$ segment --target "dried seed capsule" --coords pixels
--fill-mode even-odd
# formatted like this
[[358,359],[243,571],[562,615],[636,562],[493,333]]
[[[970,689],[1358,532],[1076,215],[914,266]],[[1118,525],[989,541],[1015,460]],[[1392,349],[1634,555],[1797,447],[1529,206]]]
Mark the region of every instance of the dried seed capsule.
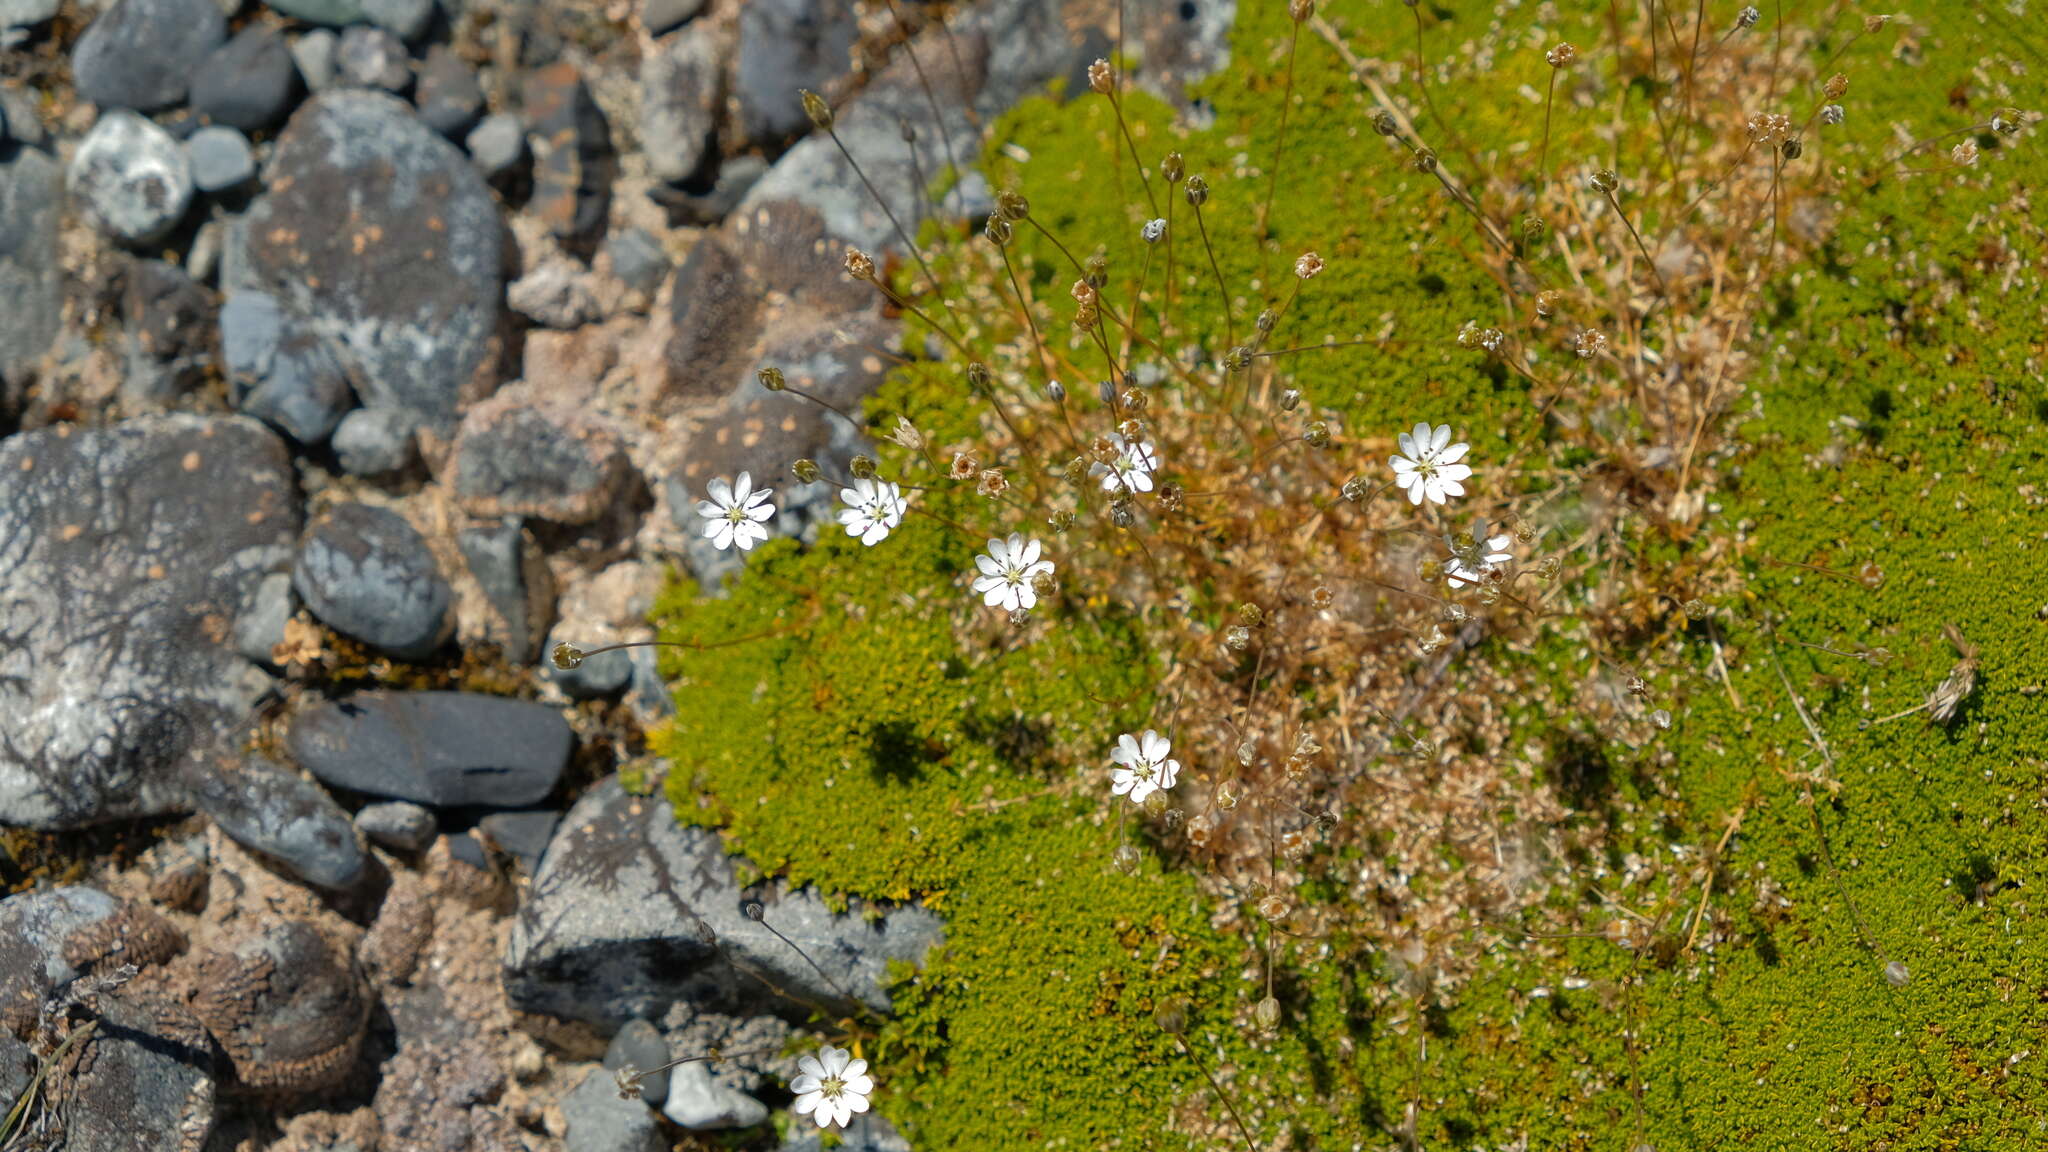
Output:
[[757,380],[767,391],[776,392],[784,390],[786,383],[783,372],[777,367],[771,365],[763,367],[757,371]]
[[807,117],[818,130],[830,131],[834,124],[834,114],[829,104],[818,93],[808,90],[800,90],[801,102]]
[[1208,198],[1208,186],[1205,180],[1198,174],[1187,177],[1185,195],[1190,205],[1198,208],[1205,204]]
[[1177,151],[1170,151],[1161,160],[1161,173],[1169,184],[1179,183],[1183,178],[1185,174],[1183,155]]
[[819,467],[813,460],[806,458],[800,458],[792,463],[791,469],[794,476],[799,482],[807,484],[816,482],[820,478],[821,474]]

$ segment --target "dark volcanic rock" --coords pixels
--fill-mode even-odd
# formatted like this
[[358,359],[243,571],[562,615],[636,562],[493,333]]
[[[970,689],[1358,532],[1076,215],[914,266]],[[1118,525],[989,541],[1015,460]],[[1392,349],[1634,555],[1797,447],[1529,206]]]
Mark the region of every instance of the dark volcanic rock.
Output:
[[62,1148],[69,1152],[146,1152],[204,1148],[215,1119],[211,1048],[205,1031],[184,1009],[159,999],[145,1005],[128,1001],[119,993],[101,998],[98,1029],[81,1043],[76,1055],[44,1089],[62,1119]]
[[294,587],[314,615],[341,632],[403,658],[419,658],[431,654],[446,638],[450,629],[449,609],[453,595],[424,539],[403,517],[388,509],[359,504],[343,504],[328,510],[310,526],[294,570]]
[[194,185],[200,192],[217,193],[240,189],[256,177],[256,165],[252,149],[246,136],[235,128],[217,125],[200,129],[184,142]]
[[522,701],[460,692],[369,693],[310,708],[295,719],[287,743],[298,763],[329,784],[372,795],[397,798],[440,807],[470,806],[513,807],[533,804],[547,797],[566,766],[575,740],[571,729],[556,710]]
[[464,389],[489,390],[495,383],[493,359],[501,296],[501,222],[491,193],[466,158],[392,97],[365,91],[332,91],[303,104],[284,131],[268,171],[269,187],[247,216],[248,265],[254,278],[334,346],[366,406],[406,409],[443,434],[451,430]]
[[529,74],[524,84],[522,112],[534,149],[534,190],[528,205],[557,237],[571,241],[586,241],[601,235],[607,222],[616,161],[605,116],[572,64],[562,61]]
[[220,765],[198,788],[197,805],[229,838],[283,865],[293,875],[319,887],[338,890],[351,886],[362,874],[366,859],[349,817],[321,788],[260,757],[235,758],[233,763]]
[[494,847],[518,860],[530,874],[536,871],[553,831],[560,821],[562,813],[551,808],[490,813],[479,821],[478,828]]
[[233,400],[242,411],[265,421],[303,444],[317,444],[327,439],[354,403],[349,383],[328,344],[315,333],[308,322],[287,312],[279,301],[266,293],[249,291],[233,293],[219,312],[222,351]]
[[249,1088],[281,1093],[309,1092],[332,1086],[350,1069],[364,1036],[370,1004],[370,991],[347,950],[304,921],[287,920],[267,925],[262,932],[239,941],[233,950],[209,952],[198,958],[192,1010],[227,1053],[239,1082]]
[[851,68],[851,48],[859,34],[857,14],[851,6],[826,0],[755,0],[741,8],[739,56],[735,83],[744,127],[749,139],[764,141],[780,139],[806,128],[809,124],[798,94],[799,88],[822,91]]
[[407,801],[385,801],[367,804],[357,812],[355,818],[356,827],[366,836],[385,846],[408,852],[416,852],[425,848],[438,832],[438,822],[430,810]]
[[342,469],[352,475],[374,477],[392,475],[409,467],[415,458],[415,434],[419,418],[408,412],[392,409],[356,409],[343,417],[332,433],[332,445]]
[[250,24],[210,55],[192,78],[191,101],[193,108],[219,123],[246,131],[262,130],[285,119],[300,91],[300,71],[282,35],[269,25]]
[[100,106],[152,111],[184,101],[190,79],[226,35],[225,20],[213,0],[118,0],[89,25],[74,46],[71,62],[78,95]]
[[62,282],[58,270],[58,242],[63,201],[63,176],[56,162],[47,152],[23,143],[16,132],[16,140],[0,144],[0,383],[0,403],[17,393],[18,386],[55,339],[61,323]]
[[253,608],[264,576],[286,563],[299,523],[294,481],[283,441],[254,421],[178,415],[140,418],[94,431],[61,425],[0,440],[0,665],[0,823],[61,827],[190,808],[190,772],[212,744],[241,722],[261,688],[247,679],[253,667],[233,650],[235,624]]
[[497,644],[505,657],[516,664],[534,659],[536,642],[547,632],[554,610],[554,586],[552,574],[534,541],[529,538],[517,519],[506,519],[497,523],[468,527],[459,532],[458,543],[470,571],[488,601],[494,618],[485,639]]
[[200,382],[212,358],[214,337],[212,296],[176,265],[154,260],[136,262],[127,272],[122,304],[127,372],[120,391],[132,410],[165,405]]
[[[589,790],[569,813],[542,863],[514,926],[505,961],[504,982],[516,1008],[616,1028],[631,1019],[661,1014],[678,1000],[701,1006],[751,1004],[770,1011],[805,1011],[805,1006],[780,1000],[720,956],[703,931],[707,928],[738,961],[799,996],[831,1004],[839,995],[801,956],[742,910],[746,898],[716,833],[679,825],[666,798],[627,795],[614,777]],[[919,907],[899,908],[870,922],[858,907],[835,916],[813,889],[788,892],[774,886],[753,897],[766,903],[766,921],[795,942],[839,984],[877,1010],[887,1010],[887,962],[919,962],[940,933],[939,918]]]
[[485,105],[485,97],[475,72],[462,58],[444,46],[436,45],[430,52],[419,74],[415,95],[420,117],[427,125],[444,136],[454,139],[463,136],[482,116]]
[[620,438],[608,422],[573,405],[525,402],[503,393],[472,408],[462,422],[456,441],[455,490],[466,511],[480,517],[528,516],[565,524],[587,524],[603,516],[633,473]]

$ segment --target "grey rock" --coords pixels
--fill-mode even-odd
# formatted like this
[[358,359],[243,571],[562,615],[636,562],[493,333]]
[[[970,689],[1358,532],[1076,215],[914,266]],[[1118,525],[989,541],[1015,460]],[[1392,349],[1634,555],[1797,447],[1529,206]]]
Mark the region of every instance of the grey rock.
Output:
[[603,309],[595,296],[593,274],[583,262],[566,254],[551,253],[529,267],[508,288],[505,301],[511,310],[545,327],[566,331],[602,319]]
[[508,113],[497,113],[485,117],[465,138],[465,144],[477,169],[487,180],[496,180],[513,172],[526,157],[526,144],[524,128],[518,117]]
[[[911,1145],[888,1121],[874,1111],[857,1116],[854,1123],[839,1133],[839,1142],[834,1145],[834,1152],[911,1152]],[[794,1125],[791,1132],[776,1152],[826,1152],[821,1132],[814,1124]]]
[[0,1100],[18,1101],[23,1091],[28,1087],[38,1062],[34,1053],[25,1042],[17,1039],[10,1033],[0,1031]]
[[[664,796],[632,797],[612,777],[588,790],[565,818],[519,911],[508,946],[503,979],[513,1004],[521,1010],[586,1021],[604,1030],[662,1012],[679,1000],[695,1006],[748,1005],[771,1011],[807,1012],[808,1005],[780,1000],[723,958],[701,931],[707,927],[738,962],[797,995],[831,1005],[840,994],[766,926],[747,918],[731,861],[714,831],[680,825]],[[891,960],[917,963],[941,933],[938,917],[916,906],[894,909],[871,921],[857,907],[835,916],[816,892],[767,885],[754,897],[766,903],[766,920],[795,942],[840,985],[876,1010],[888,1010],[887,967]]]
[[589,524],[608,512],[633,474],[621,437],[605,418],[568,404],[524,402],[509,394],[502,394],[473,407],[463,420],[456,438],[453,487],[465,510],[478,517],[527,516],[565,524]]
[[214,282],[221,265],[222,250],[227,230],[227,223],[220,219],[208,219],[195,230],[191,247],[186,260],[186,269],[196,283],[209,284]]
[[118,955],[121,962],[144,966],[164,960],[183,949],[185,940],[170,924],[144,906],[130,905],[94,888],[60,887],[18,894],[0,901],[0,1035],[26,1035],[47,998],[103,960]]
[[729,54],[722,32],[709,22],[693,26],[658,48],[642,65],[640,139],[651,173],[660,180],[676,183],[692,178],[714,152],[715,130],[723,96],[723,61]]
[[[632,648],[588,656],[575,668],[559,668],[551,659],[544,663],[543,674],[572,699],[582,700],[612,697],[623,691],[633,676]],[[586,639],[558,626],[548,639],[545,650],[551,653],[559,644],[583,642],[583,646],[589,646]]]
[[68,173],[70,192],[81,200],[88,216],[103,233],[120,242],[139,247],[154,244],[169,235],[181,221],[191,201],[193,189],[189,166],[178,141],[151,121],[123,108],[105,112],[79,145]]
[[612,276],[626,286],[630,295],[643,306],[654,299],[672,267],[672,262],[658,240],[644,229],[635,227],[615,231],[608,236],[605,247]]
[[[61,0],[0,0],[0,31],[34,27],[46,23],[56,15],[61,6]],[[0,1093],[0,1098],[4,1098],[4,1093]]]
[[251,419],[148,416],[90,431],[61,425],[0,440],[0,628],[9,638],[0,663],[0,823],[51,828],[190,809],[190,773],[201,767],[208,748],[238,726],[262,688],[261,677],[232,647],[233,624],[249,612],[263,578],[288,562],[299,516],[294,475],[282,440]]
[[532,805],[547,797],[567,765],[575,737],[564,719],[553,709],[517,700],[455,692],[379,693],[364,693],[306,710],[295,719],[287,743],[297,762],[327,783],[372,795],[410,800],[436,807],[476,806],[499,807]]
[[827,0],[755,0],[742,8],[739,23],[739,49],[735,82],[742,123],[750,140],[775,141],[805,129],[809,123],[798,95],[799,88],[823,92],[850,69],[851,50],[860,30],[854,8]]
[[427,31],[434,13],[434,0],[357,0],[370,22],[407,42],[416,41]]
[[358,23],[368,18],[365,6],[358,0],[263,0],[266,6],[279,13],[315,24],[337,27]]
[[530,875],[536,871],[552,834],[562,815],[560,811],[549,809],[494,812],[485,816],[478,822],[478,829],[494,847],[518,860]]
[[326,343],[304,321],[289,314],[275,298],[260,292],[233,293],[219,313],[223,356],[233,395],[240,410],[279,429],[303,445],[325,442],[353,403],[346,375]]
[[335,90],[307,101],[286,126],[266,173],[271,185],[244,218],[249,275],[300,316],[337,351],[365,406],[405,410],[442,434],[452,433],[460,394],[482,377],[491,385],[500,300],[502,223],[490,191],[460,152],[417,120],[407,106],[383,93]]
[[332,86],[338,77],[339,37],[327,29],[315,29],[299,36],[291,42],[290,50],[305,87],[312,92],[320,92]]
[[357,24],[344,29],[340,35],[337,58],[340,76],[347,84],[399,93],[410,87],[413,78],[408,50],[399,38],[380,28]]
[[751,1127],[767,1120],[768,1110],[760,1101],[717,1082],[702,1062],[680,1065],[673,1071],[663,1114],[680,1126],[695,1131],[702,1131]]
[[533,192],[527,206],[557,237],[575,243],[600,237],[608,220],[611,191],[616,166],[606,117],[573,65],[562,60],[528,74],[523,85],[522,116],[529,129],[534,155]]
[[507,518],[496,523],[463,528],[457,539],[469,569],[491,607],[494,618],[486,639],[496,642],[505,658],[518,665],[534,660],[536,644],[546,632],[554,605],[552,573],[517,519]]
[[620,1099],[610,1076],[601,1070],[595,1070],[562,1101],[562,1111],[566,1126],[564,1145],[566,1152],[662,1152],[669,1144],[661,1136],[654,1113],[641,1102]]
[[285,627],[296,608],[289,574],[281,571],[271,573],[263,578],[248,610],[235,624],[234,649],[251,662],[266,665],[274,664],[274,648],[284,640]]
[[268,25],[250,24],[210,55],[192,79],[191,102],[194,108],[217,123],[248,131],[258,131],[283,121],[300,93],[300,72],[292,52],[281,35]]
[[350,887],[362,875],[366,859],[347,814],[320,787],[282,769],[258,755],[208,775],[197,790],[197,807],[236,842],[282,865],[293,876],[319,887],[337,890]]
[[702,223],[720,222],[740,205],[748,192],[769,170],[769,163],[761,156],[750,153],[725,157],[720,162],[716,178],[709,192],[693,193],[673,188],[657,188],[651,195],[660,202],[680,211],[684,217]]
[[23,385],[54,339],[63,321],[63,282],[57,273],[57,234],[63,211],[63,175],[45,151],[16,144],[0,147],[0,382],[0,397],[18,399]]
[[414,659],[428,656],[448,638],[452,593],[423,537],[403,517],[389,509],[354,503],[333,506],[310,525],[293,572],[294,588],[312,613],[337,631],[402,658]]
[[387,476],[404,471],[416,459],[415,442],[418,418],[405,410],[379,409],[355,409],[343,417],[332,433],[332,445],[342,469],[352,475],[371,477]]
[[213,358],[214,306],[211,294],[197,284],[183,269],[163,261],[137,261],[127,270],[122,300],[123,336],[127,370],[119,391],[130,412],[165,406],[200,383]]
[[669,1047],[659,1030],[650,1021],[635,1019],[625,1023],[610,1042],[603,1060],[603,1068],[614,1073],[629,1066],[642,1073],[640,1083],[642,1100],[650,1107],[660,1108],[666,1098],[670,1079],[670,1070],[650,1071],[668,1063],[672,1058]]
[[415,101],[421,120],[441,135],[454,139],[460,138],[477,123],[485,108],[485,97],[475,71],[460,57],[443,45],[435,45],[420,70],[415,93]]
[[420,852],[431,843],[438,831],[437,821],[433,813],[425,807],[405,801],[383,801],[366,805],[356,812],[355,826],[367,837],[388,847],[407,852]]
[[184,101],[190,78],[226,36],[226,22],[212,0],[118,0],[81,33],[72,53],[73,79],[79,95],[104,108],[124,108],[150,112]]
[[44,148],[48,142],[48,134],[38,114],[36,98],[24,91],[13,89],[0,89],[0,128],[0,141],[10,141],[32,148]]
[[254,179],[256,172],[254,155],[247,137],[234,127],[211,126],[198,131],[184,142],[194,185],[200,192],[217,193],[239,189]]
[[632,674],[626,701],[636,718],[646,727],[675,715],[675,701],[669,684],[660,672],[656,650],[647,647],[627,650],[632,663]]
[[693,19],[703,10],[705,0],[643,0],[640,10],[641,24],[650,36],[659,37]]
[[187,1012],[157,998],[145,1008],[116,995],[101,998],[98,1029],[79,1046],[75,1059],[43,1086],[52,1098],[90,1103],[65,1109],[62,1146],[70,1152],[134,1152],[138,1150],[204,1146],[215,1122],[215,1087],[210,1046],[205,1030]]

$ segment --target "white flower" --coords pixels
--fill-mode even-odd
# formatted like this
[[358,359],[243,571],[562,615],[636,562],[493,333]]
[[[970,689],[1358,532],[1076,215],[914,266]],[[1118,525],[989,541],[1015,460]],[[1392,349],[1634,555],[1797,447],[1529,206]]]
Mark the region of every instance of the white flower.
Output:
[[1171,747],[1168,740],[1156,731],[1148,729],[1138,736],[1127,733],[1120,736],[1117,747],[1111,754],[1112,761],[1119,766],[1112,770],[1112,792],[1116,795],[1128,794],[1131,801],[1140,805],[1154,791],[1173,788],[1180,768],[1178,762],[1167,757]]
[[1451,430],[1448,425],[1431,426],[1426,422],[1417,424],[1412,433],[1399,433],[1398,441],[1402,454],[1390,457],[1396,485],[1406,491],[1412,504],[1418,505],[1426,498],[1438,505],[1445,503],[1447,496],[1462,496],[1465,491],[1461,481],[1469,477],[1473,469],[1459,462],[1470,448],[1466,443],[1450,444]]
[[1117,433],[1112,433],[1107,437],[1117,452],[1115,459],[1109,463],[1097,462],[1091,465],[1090,474],[1102,477],[1102,488],[1106,491],[1150,492],[1153,486],[1150,474],[1158,468],[1159,462],[1154,444],[1149,441],[1132,441]]
[[898,484],[865,478],[855,480],[853,487],[841,489],[840,497],[847,506],[837,514],[848,535],[859,538],[864,545],[872,546],[887,536],[901,521],[906,507]]
[[772,492],[769,488],[753,489],[750,473],[742,471],[733,485],[721,477],[713,479],[708,486],[710,499],[698,504],[698,514],[706,520],[702,534],[711,540],[719,550],[727,550],[735,544],[743,551],[750,550],[753,545],[767,539],[768,532],[764,525],[774,514],[774,508],[766,503]]
[[1147,243],[1156,243],[1164,236],[1167,225],[1164,218],[1150,220],[1141,227],[1141,236]]
[[1475,521],[1469,538],[1450,537],[1447,542],[1452,554],[1444,569],[1450,586],[1454,589],[1481,582],[1498,567],[1512,559],[1512,554],[1507,551],[1512,539],[1507,533],[1488,537],[1486,520]]
[[800,1074],[789,1084],[796,1095],[792,1110],[799,1115],[810,1115],[821,1129],[849,1124],[853,1114],[868,1111],[868,1096],[874,1091],[874,1082],[867,1074],[868,1065],[865,1060],[851,1059],[848,1051],[827,1045],[815,1056],[805,1055],[798,1060]]
[[1036,603],[1036,593],[1032,587],[1032,579],[1039,574],[1052,572],[1054,568],[1052,561],[1040,559],[1041,545],[1035,538],[1028,541],[1020,534],[1012,534],[1006,539],[990,539],[987,554],[975,557],[976,564],[982,575],[974,581],[973,590],[983,595],[986,606],[999,606],[1011,612],[1030,608]]

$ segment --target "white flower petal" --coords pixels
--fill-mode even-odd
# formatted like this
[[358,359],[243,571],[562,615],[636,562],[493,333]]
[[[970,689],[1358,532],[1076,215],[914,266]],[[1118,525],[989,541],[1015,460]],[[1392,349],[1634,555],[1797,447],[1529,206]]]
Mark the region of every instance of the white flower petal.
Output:
[[862,1113],[868,1110],[869,1104],[865,1096],[850,1091],[844,1098],[843,1107],[851,1113]]
[[822,1091],[812,1090],[799,1095],[794,1102],[792,1108],[795,1113],[799,1115],[807,1114],[818,1108],[823,1099]]
[[1430,449],[1433,453],[1442,451],[1449,444],[1451,433],[1451,427],[1447,424],[1436,426],[1430,444]]
[[[864,1074],[854,1074],[850,1067],[845,1084],[845,1091],[851,1094],[856,1094],[863,1097],[872,1094],[874,1087],[874,1081],[868,1076]],[[858,1060],[855,1064],[865,1064]]]
[[1461,464],[1454,464],[1441,467],[1439,474],[1443,479],[1451,481],[1461,481],[1472,476],[1472,470],[1469,466]]
[[1143,734],[1140,740],[1140,750],[1144,759],[1155,762],[1164,758],[1170,748],[1170,743],[1156,731],[1148,729]]
[[821,1048],[819,1058],[829,1077],[841,1077],[850,1062],[850,1053],[845,1049],[827,1045]]
[[728,481],[721,476],[710,481],[708,485],[708,493],[711,501],[722,509],[730,506],[734,503],[732,489]]
[[1032,539],[1025,545],[1023,550],[1017,558],[1020,565],[1027,568],[1038,563],[1041,551],[1041,546],[1039,541]]
[[802,1073],[791,1081],[789,1087],[791,1091],[801,1096],[805,1094],[821,1091],[821,1080],[817,1076],[807,1073]]
[[1418,457],[1422,454],[1422,450],[1418,445],[1416,439],[1411,433],[1404,432],[1397,434],[1397,443],[1403,455],[1409,457]]
[[1461,442],[1450,446],[1438,455],[1438,464],[1445,465],[1454,463],[1461,459],[1469,450],[1469,444]]
[[1141,746],[1136,736],[1126,732],[1119,737],[1117,751],[1120,755],[1120,762],[1127,763],[1134,763],[1141,757]]
[[1443,493],[1453,496],[1462,496],[1467,492],[1464,487],[1456,478],[1444,477],[1439,482],[1438,487]]
[[752,484],[750,473],[746,471],[742,471],[735,482],[733,492],[733,503],[745,504],[752,490]]
[[1175,784],[1180,768],[1178,761],[1174,760],[1167,760],[1161,765],[1158,777],[1159,786],[1163,788],[1171,788]]

